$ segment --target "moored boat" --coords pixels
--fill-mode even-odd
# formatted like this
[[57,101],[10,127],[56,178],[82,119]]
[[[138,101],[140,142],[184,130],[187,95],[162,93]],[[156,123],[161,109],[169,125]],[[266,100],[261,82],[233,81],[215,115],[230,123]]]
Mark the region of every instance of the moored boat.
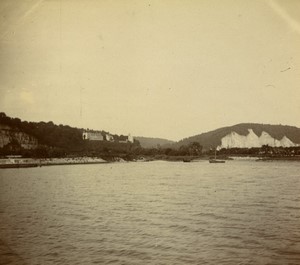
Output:
[[33,167],[37,167],[40,165],[37,163],[29,163],[31,164],[21,163],[17,164],[11,163],[12,164],[6,163],[8,164],[0,164],[0,168],[4,169],[5,168],[26,168]]
[[209,159],[209,163],[225,163],[225,160]]
[[209,163],[225,163],[225,160],[221,160],[217,159],[216,154],[216,148],[215,151],[215,157],[210,159],[209,158]]

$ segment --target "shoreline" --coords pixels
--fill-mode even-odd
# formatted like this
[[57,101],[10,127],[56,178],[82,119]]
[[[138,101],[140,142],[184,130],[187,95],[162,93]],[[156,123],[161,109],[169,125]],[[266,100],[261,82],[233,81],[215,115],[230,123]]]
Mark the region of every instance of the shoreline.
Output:
[[108,163],[110,162],[101,158],[83,157],[79,157],[77,158],[46,158],[48,159],[43,158],[39,159],[40,158],[33,158],[27,159],[23,158],[11,159],[0,159],[0,169],[9,168],[19,168],[40,167],[48,166],[67,165],[72,165],[93,164],[101,164]]
[[[114,163],[121,162],[146,162],[155,161],[178,162],[190,162],[207,161],[211,158],[208,156],[145,156],[127,160],[120,157],[112,157],[108,159],[105,159],[97,157],[91,157],[61,158],[28,158],[6,159],[0,159],[0,169],[11,168],[22,168],[41,167],[48,166],[71,165],[100,164]],[[222,157],[222,159],[229,160],[243,161],[247,160],[255,162],[287,161],[300,162],[300,156],[286,157],[241,157],[229,156],[227,157]]]

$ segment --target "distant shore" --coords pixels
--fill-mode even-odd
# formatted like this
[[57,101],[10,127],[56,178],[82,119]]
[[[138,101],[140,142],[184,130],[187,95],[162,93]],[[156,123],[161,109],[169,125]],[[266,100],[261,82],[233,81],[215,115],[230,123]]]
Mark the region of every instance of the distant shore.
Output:
[[110,162],[101,158],[87,157],[78,157],[74,158],[40,158],[42,159],[34,158],[18,158],[12,159],[14,158],[6,159],[0,159],[0,168],[18,168],[39,167],[45,166],[64,165],[69,165],[90,164],[95,164],[106,163]]
[[[142,162],[157,161],[180,162],[191,162],[204,161],[209,160],[212,156],[178,156],[158,155],[153,156],[143,156],[126,158],[120,157],[108,157],[104,159],[99,157],[79,157],[51,158],[13,158],[0,159],[0,168],[18,168],[41,167],[46,166],[69,165],[99,164],[122,162]],[[300,161],[300,156],[286,156],[278,157],[274,156],[266,157],[240,156],[217,156],[218,159],[229,160],[241,160],[264,161]]]
[[258,161],[300,161],[300,157],[298,156],[291,156],[289,157],[262,157],[257,160]]

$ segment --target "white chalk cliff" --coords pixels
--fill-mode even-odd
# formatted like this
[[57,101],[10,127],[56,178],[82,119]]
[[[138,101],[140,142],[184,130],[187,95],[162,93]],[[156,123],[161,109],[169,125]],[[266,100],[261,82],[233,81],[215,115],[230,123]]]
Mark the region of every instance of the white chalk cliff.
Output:
[[274,147],[289,147],[298,146],[298,144],[293,143],[290,139],[285,136],[280,140],[275,139],[271,135],[264,131],[262,132],[261,136],[257,136],[253,131],[252,129],[248,129],[248,135],[244,136],[245,135],[240,135],[234,131],[227,135],[221,139],[221,145],[217,147],[217,149],[226,148],[244,148],[261,147],[264,145],[268,145]]
[[38,140],[32,136],[18,130],[12,128],[6,125],[0,124],[0,148],[2,148],[6,145],[10,143],[14,140],[19,143],[22,148],[27,149],[33,149],[37,148],[38,144]]

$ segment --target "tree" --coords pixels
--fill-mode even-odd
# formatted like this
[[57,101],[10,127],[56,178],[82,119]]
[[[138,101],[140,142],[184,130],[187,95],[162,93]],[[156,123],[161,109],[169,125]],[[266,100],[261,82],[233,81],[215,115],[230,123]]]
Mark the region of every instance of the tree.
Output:
[[188,146],[190,156],[191,155],[201,155],[202,153],[202,148],[203,148],[201,144],[198,142],[191,142]]

